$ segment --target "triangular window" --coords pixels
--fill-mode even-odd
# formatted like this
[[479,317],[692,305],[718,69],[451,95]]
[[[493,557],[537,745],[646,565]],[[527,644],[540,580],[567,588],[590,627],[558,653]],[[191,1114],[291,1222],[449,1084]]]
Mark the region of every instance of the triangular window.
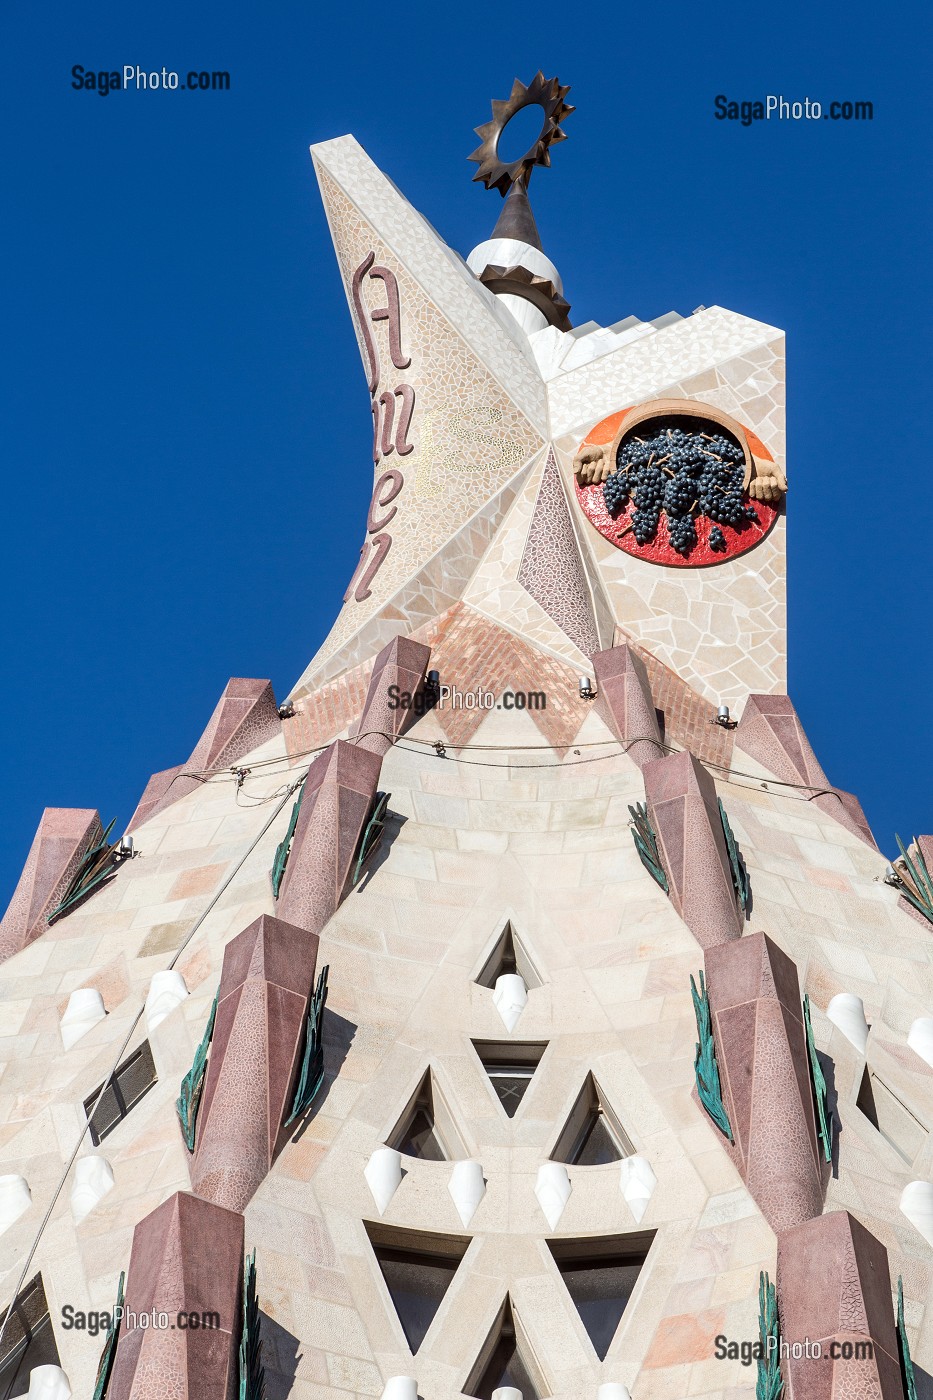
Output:
[[522,1101],[546,1048],[546,1042],[514,1042],[473,1041],[474,1048],[507,1115],[513,1118]]
[[593,1075],[589,1073],[551,1154],[551,1160],[582,1166],[599,1165],[615,1162],[634,1153],[634,1147],[605,1098]]
[[468,1238],[389,1229],[367,1222],[365,1227],[408,1345],[413,1354],[417,1353],[430,1327],[469,1244]]
[[597,1355],[601,1361],[605,1359],[625,1309],[630,1299],[654,1237],[654,1231],[633,1235],[608,1237],[597,1239],[548,1241],[548,1246]]
[[507,1298],[492,1328],[464,1392],[475,1400],[489,1400],[498,1389],[511,1387],[519,1391],[523,1400],[542,1400],[547,1393],[540,1381],[536,1383],[535,1377],[539,1375],[538,1368],[532,1359],[529,1346],[516,1327],[510,1299]]
[[475,980],[478,985],[494,989],[498,978],[503,975],[514,974],[521,976],[528,990],[542,986],[542,979],[510,921],[508,921],[487,956]]
[[386,1140],[387,1145],[407,1156],[428,1160],[439,1161],[455,1160],[469,1156],[454,1127],[451,1114],[434,1081],[433,1073],[428,1068],[392,1132]]

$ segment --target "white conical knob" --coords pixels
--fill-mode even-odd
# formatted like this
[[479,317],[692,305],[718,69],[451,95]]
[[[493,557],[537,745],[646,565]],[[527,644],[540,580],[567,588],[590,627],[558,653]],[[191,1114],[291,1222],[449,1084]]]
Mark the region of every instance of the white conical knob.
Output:
[[909,1183],[902,1192],[899,1204],[901,1211],[910,1222],[924,1238],[928,1244],[933,1245],[933,1184],[918,1180]]
[[15,1174],[0,1175],[0,1236],[12,1226],[31,1207],[31,1193],[27,1182],[22,1176]]
[[648,1160],[642,1156],[634,1155],[623,1159],[620,1165],[620,1188],[636,1222],[641,1222],[657,1183],[657,1178]]
[[397,1150],[387,1147],[380,1147],[374,1151],[364,1172],[366,1180],[381,1216],[384,1212],[402,1180],[401,1155]]
[[597,1400],[631,1400],[630,1392],[624,1384],[613,1382],[600,1384],[597,1393]]
[[474,1160],[463,1160],[454,1163],[448,1188],[464,1226],[468,1225],[485,1193],[485,1182],[481,1163]]
[[152,978],[145,1006],[147,1027],[150,1033],[190,995],[184,978],[180,972],[174,969],[156,972]]
[[566,1166],[561,1163],[549,1161],[541,1165],[538,1172],[535,1188],[535,1194],[551,1230],[555,1229],[562,1215],[572,1190]]
[[76,1161],[74,1179],[70,1199],[71,1208],[76,1224],[81,1222],[114,1186],[114,1174],[109,1162],[103,1157],[96,1154],[90,1154]]
[[517,1023],[528,1000],[527,988],[522,977],[517,974],[502,974],[496,979],[493,1001],[507,1030],[511,1032]]
[[933,1068],[933,1018],[919,1018],[912,1023],[907,1039],[907,1045],[929,1065]]
[[829,1020],[838,1027],[849,1041],[861,1054],[865,1053],[869,1029],[862,998],[850,993],[840,993],[833,997],[828,1005],[826,1013]]
[[492,1394],[492,1400],[523,1400],[523,1395],[521,1391],[514,1387],[508,1386],[496,1389]]
[[73,1393],[67,1375],[60,1367],[53,1365],[43,1365],[32,1369],[31,1373],[27,1400],[71,1400]]
[[96,988],[81,988],[72,992],[60,1023],[61,1035],[65,1050],[69,1049],[107,1015],[101,994]]
[[400,1376],[389,1378],[382,1393],[381,1400],[418,1400],[416,1379],[409,1377]]

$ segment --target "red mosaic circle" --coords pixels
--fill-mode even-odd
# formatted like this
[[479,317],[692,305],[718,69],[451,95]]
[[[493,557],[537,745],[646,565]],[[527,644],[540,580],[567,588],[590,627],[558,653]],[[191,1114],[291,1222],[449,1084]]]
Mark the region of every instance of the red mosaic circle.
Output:
[[[780,509],[744,496],[745,501],[753,506],[758,516],[758,522],[749,521],[737,529],[724,524],[719,526],[726,541],[725,549],[717,551],[710,548],[709,538],[714,522],[704,515],[695,519],[697,543],[686,558],[673,549],[669,540],[666,515],[662,512],[655,538],[644,545],[639,545],[629,527],[633,505],[630,499],[616,514],[611,513],[605,503],[601,484],[582,486],[575,477],[574,484],[579,505],[590,522],[604,538],[627,554],[650,563],[677,568],[689,568],[716,565],[744,554],[756,545],[769,533],[780,513]],[[632,411],[631,407],[608,416],[594,427],[580,445],[579,451],[587,444],[611,445],[628,413]],[[754,456],[772,462],[771,455],[754,433],[741,425]]]

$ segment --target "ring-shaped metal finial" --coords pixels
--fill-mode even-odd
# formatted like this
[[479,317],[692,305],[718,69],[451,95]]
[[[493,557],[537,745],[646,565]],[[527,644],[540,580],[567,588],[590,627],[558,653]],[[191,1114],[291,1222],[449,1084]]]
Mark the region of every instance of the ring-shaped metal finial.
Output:
[[[487,189],[496,188],[504,198],[514,183],[522,181],[526,184],[535,165],[550,166],[549,147],[567,137],[560,124],[575,109],[564,101],[570,87],[560,85],[557,78],[546,79],[540,71],[527,86],[515,79],[509,100],[492,100],[493,120],[475,129],[476,134],[482,138],[480,146],[468,157],[480,167],[474,176],[474,181],[482,181]],[[505,127],[518,111],[532,105],[541,106],[543,114],[542,127],[537,139],[524,155],[514,161],[506,163],[498,156],[498,145]]]

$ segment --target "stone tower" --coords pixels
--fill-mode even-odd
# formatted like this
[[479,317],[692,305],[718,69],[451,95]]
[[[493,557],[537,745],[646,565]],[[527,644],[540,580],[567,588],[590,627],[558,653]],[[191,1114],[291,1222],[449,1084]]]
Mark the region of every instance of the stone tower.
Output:
[[[114,844],[95,810],[47,809],[0,930],[4,1067],[0,1229],[5,1325],[0,1351],[0,1395],[105,1400],[343,1400],[595,1400],[766,1397],[899,1400],[932,1393],[933,838],[921,836],[892,869],[878,850],[857,799],[829,782],[786,693],[783,333],[725,308],[573,327],[560,274],[543,249],[529,201],[529,177],[563,133],[567,89],[540,75],[494,107],[475,157],[478,180],[505,197],[495,232],[463,261],[348,136],[311,149],[372,403],[374,485],[357,566],[332,630],[283,704],[267,680],[230,679],[189,760],[150,778],[124,840]],[[522,160],[502,163],[497,139],[512,114],[539,106],[542,134]]]

